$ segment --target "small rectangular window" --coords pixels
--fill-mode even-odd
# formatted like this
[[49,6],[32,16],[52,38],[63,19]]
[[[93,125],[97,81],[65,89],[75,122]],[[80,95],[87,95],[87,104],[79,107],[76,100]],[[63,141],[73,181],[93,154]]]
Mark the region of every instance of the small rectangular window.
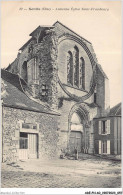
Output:
[[37,129],[37,125],[34,125],[30,123],[22,123],[22,128],[27,129]]

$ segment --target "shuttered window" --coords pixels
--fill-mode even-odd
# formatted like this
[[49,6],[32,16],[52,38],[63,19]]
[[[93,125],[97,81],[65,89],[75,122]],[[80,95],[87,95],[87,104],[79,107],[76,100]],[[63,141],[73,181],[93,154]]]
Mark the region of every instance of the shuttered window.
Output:
[[110,140],[102,140],[104,141],[99,140],[99,154],[110,154]]
[[107,134],[110,134],[110,120],[107,120],[106,122]]
[[98,130],[99,134],[110,134],[110,120],[101,120],[103,121],[98,121],[98,129],[99,131]]
[[99,123],[98,128],[99,126],[99,134],[101,134],[102,125],[101,127],[102,122],[101,124],[102,121],[99,121],[98,125]]
[[107,154],[110,154],[110,140],[107,140]]
[[101,147],[102,149],[101,144],[101,140],[99,140],[99,154],[101,154]]

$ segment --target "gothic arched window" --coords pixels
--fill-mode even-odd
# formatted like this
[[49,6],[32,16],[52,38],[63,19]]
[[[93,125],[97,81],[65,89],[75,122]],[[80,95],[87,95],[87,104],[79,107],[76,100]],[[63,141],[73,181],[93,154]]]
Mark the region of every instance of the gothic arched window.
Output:
[[37,78],[37,60],[35,56],[34,60],[33,73],[33,80],[36,80]]
[[76,45],[74,48],[74,85],[78,87],[79,87],[79,50]]
[[71,52],[72,51],[69,51],[67,57],[67,83],[73,85],[73,56]]
[[80,61],[80,87],[83,89],[85,89],[85,62],[83,58],[81,56]]
[[35,56],[34,60],[33,71],[33,79],[34,83],[37,83],[38,81],[38,69],[37,58]]
[[27,62],[25,60],[22,66],[21,73],[23,79],[27,82],[28,78],[27,80]]

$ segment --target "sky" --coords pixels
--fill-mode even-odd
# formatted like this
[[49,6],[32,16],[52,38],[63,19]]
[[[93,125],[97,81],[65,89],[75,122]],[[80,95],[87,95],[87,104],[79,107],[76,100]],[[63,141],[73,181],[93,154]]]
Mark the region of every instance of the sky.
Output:
[[8,66],[17,56],[18,51],[25,42],[30,39],[29,34],[36,28],[40,25],[50,25],[54,24],[57,20],[59,21],[92,43],[99,63],[102,67],[109,79],[110,93],[110,103],[111,107],[122,101],[121,100],[121,60],[122,56],[121,51],[121,1],[34,1],[10,1],[5,1],[1,3],[2,18],[1,29],[1,67],[4,68]]

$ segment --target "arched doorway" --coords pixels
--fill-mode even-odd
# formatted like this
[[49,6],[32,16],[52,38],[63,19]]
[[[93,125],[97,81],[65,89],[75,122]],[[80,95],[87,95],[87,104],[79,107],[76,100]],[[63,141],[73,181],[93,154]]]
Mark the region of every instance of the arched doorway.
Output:
[[69,120],[69,124],[68,129],[69,127],[68,143],[68,147],[71,153],[73,153],[75,150],[76,147],[78,150],[78,152],[87,153],[89,152],[90,144],[90,113],[89,115],[90,110],[87,104],[85,103],[76,103],[72,108],[70,112],[68,120]]
[[70,138],[69,142],[70,150],[72,153],[74,152],[75,148],[79,151],[77,152],[82,152],[82,146],[83,130],[83,125],[80,117],[75,111],[72,115],[70,125]]

